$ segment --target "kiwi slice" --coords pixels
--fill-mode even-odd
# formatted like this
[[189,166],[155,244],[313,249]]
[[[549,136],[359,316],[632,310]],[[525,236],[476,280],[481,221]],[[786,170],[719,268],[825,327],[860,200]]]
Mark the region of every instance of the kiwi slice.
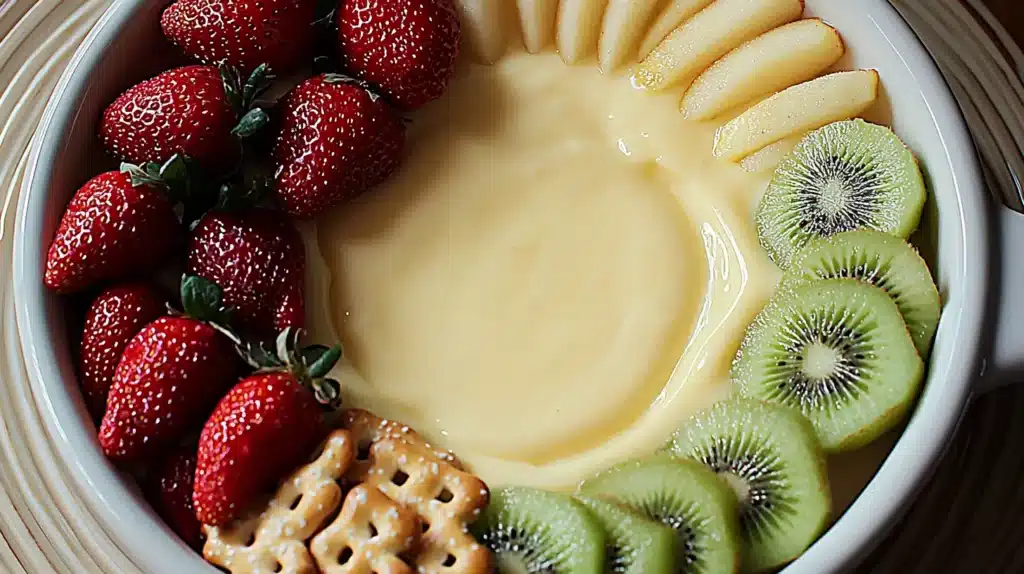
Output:
[[883,289],[855,279],[829,279],[810,283],[788,291],[780,291],[757,316],[748,330],[732,367],[731,375],[742,395],[799,409],[812,423],[820,441],[827,452],[839,452],[858,448],[871,442],[897,424],[910,407],[921,384],[924,367],[897,306]]
[[602,526],[606,534],[605,573],[642,574],[673,574],[676,562],[676,539],[674,531],[664,524],[650,520],[627,508],[613,502],[579,494],[576,498],[590,510]]
[[472,534],[494,554],[497,572],[508,574],[602,574],[605,563],[605,534],[599,522],[582,504],[567,495],[520,487],[508,487],[492,490],[489,505],[471,527]]
[[739,570],[740,548],[737,499],[728,487],[711,472],[700,464],[660,454],[649,458],[624,462],[583,482],[580,487],[581,494],[612,499],[626,505],[649,519],[663,523],[674,529],[676,536],[676,564],[674,572],[690,574],[731,573]]
[[857,229],[873,229],[904,238],[908,237],[918,226],[926,197],[922,174],[912,153],[898,137],[886,127],[856,119],[837,122],[809,133],[779,165],[759,205],[756,217],[760,242],[775,263],[784,269],[788,268],[796,252],[811,239]]
[[759,572],[785,564],[801,555],[824,529],[830,512],[831,496],[827,479],[826,459],[812,426],[800,412],[786,407],[741,398],[722,401],[697,414],[675,434],[671,443],[672,453],[700,462],[718,474],[734,489],[740,501],[740,526],[743,539],[743,566],[746,571]]
[[796,255],[792,265],[784,277],[780,288],[787,289],[821,279],[852,278],[868,282],[887,292],[900,310],[920,355],[927,358],[940,316],[940,296],[927,265],[918,252],[906,241],[888,234],[872,230],[856,230],[813,240]]

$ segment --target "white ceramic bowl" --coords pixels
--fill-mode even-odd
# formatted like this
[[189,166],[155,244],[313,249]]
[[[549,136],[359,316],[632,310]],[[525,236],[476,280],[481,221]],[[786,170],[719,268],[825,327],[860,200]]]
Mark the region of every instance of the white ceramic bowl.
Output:
[[[941,457],[972,394],[989,385],[1024,355],[1024,311],[1012,309],[1003,294],[1024,291],[1024,269],[1000,265],[1000,248],[1024,246],[1024,217],[992,204],[983,186],[974,149],[955,101],[928,54],[898,14],[885,0],[807,0],[809,12],[821,16],[840,29],[850,48],[854,66],[878,69],[893,111],[893,127],[921,158],[933,195],[928,225],[936,243],[936,272],[945,307],[935,342],[927,385],[906,429],[879,472],[844,516],[802,557],[785,570],[789,574],[841,571],[861,558],[895,520]],[[66,338],[62,302],[42,287],[44,253],[65,205],[77,186],[100,169],[94,133],[100,112],[120,91],[160,69],[157,53],[159,10],[166,2],[154,0],[116,0],[78,51],[48,107],[32,152],[30,171],[19,203],[15,257],[17,318],[32,383],[42,397],[48,431],[85,494],[85,500],[120,545],[144,570],[156,573],[211,572],[215,571],[177,540],[140,499],[132,482],[117,472],[102,455],[78,390]]]

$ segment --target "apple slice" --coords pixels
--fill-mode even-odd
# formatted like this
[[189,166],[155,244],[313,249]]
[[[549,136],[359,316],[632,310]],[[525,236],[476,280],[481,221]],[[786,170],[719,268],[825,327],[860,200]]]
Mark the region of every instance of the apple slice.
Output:
[[803,138],[803,134],[783,139],[769,145],[757,151],[746,157],[740,162],[740,166],[746,171],[752,173],[763,173],[774,171],[783,158],[790,154],[795,147]]
[[588,57],[596,50],[600,35],[602,20],[608,0],[561,0],[558,10],[556,43],[562,58],[568,64],[578,63]]
[[677,0],[669,5],[664,10],[655,20],[641,44],[638,53],[638,59],[644,59],[663,40],[676,28],[709,5],[713,0]]
[[635,56],[635,51],[643,33],[653,17],[659,2],[651,1],[623,0],[610,0],[605,13],[599,44],[599,63],[602,71],[610,72]]
[[486,63],[492,63],[496,61],[504,54],[509,42],[509,33],[508,10],[506,10],[506,0],[456,0],[455,4],[462,26],[462,35],[469,51],[476,60]]
[[743,43],[771,29],[799,18],[803,10],[803,0],[716,0],[665,38],[638,66],[635,74],[637,82],[646,89],[659,90],[678,84],[687,85],[716,60]]
[[879,83],[878,73],[873,70],[856,70],[831,74],[791,87],[764,100],[744,112],[720,128],[716,136],[714,155],[732,161],[736,161],[778,140],[800,133],[816,129],[830,123],[854,117],[866,110],[877,99]]
[[787,24],[764,34],[734,50],[708,68],[693,82],[683,98],[681,108],[685,118],[695,120],[711,119],[737,106],[757,100],[793,85],[813,79],[841,58],[845,51],[843,42],[836,30],[819,19],[806,19]]
[[544,49],[553,40],[555,23],[558,6],[558,0],[517,0],[518,9],[524,45],[529,53],[537,53]]

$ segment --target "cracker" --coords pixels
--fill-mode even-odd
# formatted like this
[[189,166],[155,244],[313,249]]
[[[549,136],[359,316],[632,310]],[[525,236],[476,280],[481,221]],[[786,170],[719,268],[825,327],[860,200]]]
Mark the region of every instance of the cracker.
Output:
[[206,526],[207,541],[202,554],[210,562],[234,574],[258,574],[276,572],[284,574],[314,574],[318,571],[306,545],[306,541],[314,536],[341,504],[342,490],[338,483],[350,469],[355,459],[355,440],[347,430],[335,430],[323,443],[321,452],[309,463],[295,472],[283,482],[262,512],[255,512],[225,527]]
[[412,574],[413,570],[400,556],[408,554],[416,546],[421,530],[420,520],[414,512],[393,501],[377,489],[366,485],[358,485],[348,493],[337,518],[312,540],[310,551],[323,574]]
[[490,572],[490,552],[478,543],[468,531],[468,525],[474,521],[489,501],[489,489],[480,479],[433,455],[433,449],[428,450],[399,438],[383,439],[374,443],[369,454],[369,465],[364,478],[365,484],[377,488],[389,498],[415,511],[425,528],[420,538],[420,544],[412,558],[418,572],[425,574],[474,574]]
[[367,458],[370,448],[374,443],[387,439],[402,441],[431,453],[440,461],[444,461],[458,469],[465,469],[451,451],[435,448],[418,433],[402,423],[381,418],[363,409],[350,408],[343,413],[341,419],[342,426],[350,431],[357,444],[357,460],[354,465],[353,475],[364,476],[369,464]]

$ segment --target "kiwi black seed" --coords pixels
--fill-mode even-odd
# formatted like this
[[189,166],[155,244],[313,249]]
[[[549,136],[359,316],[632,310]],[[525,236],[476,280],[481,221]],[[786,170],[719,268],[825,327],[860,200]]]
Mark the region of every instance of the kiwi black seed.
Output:
[[667,525],[648,519],[618,503],[578,494],[576,498],[590,510],[604,529],[606,535],[605,570],[606,574],[673,574],[676,563],[676,533]]
[[809,133],[778,166],[758,209],[757,220],[759,239],[775,263],[785,270],[789,267],[796,252],[811,239],[857,229],[874,229],[906,239],[918,227],[926,197],[924,181],[915,157],[900,139],[886,127],[857,119],[836,122]]
[[676,534],[675,546],[676,564],[673,571],[682,574],[721,574],[737,572],[740,564],[740,547],[737,499],[725,483],[700,464],[663,454],[644,459],[624,462],[583,482],[580,487],[580,494],[618,501],[649,519],[668,525]]
[[783,278],[780,289],[790,289],[816,280],[835,278],[853,278],[868,282],[887,292],[900,310],[920,355],[927,358],[940,316],[940,295],[926,263],[917,251],[906,241],[888,234],[871,230],[857,230],[816,239],[808,243],[796,256],[792,265]]
[[602,574],[605,564],[605,534],[600,524],[588,509],[571,496],[521,487],[509,487],[492,490],[489,505],[471,527],[472,534],[494,554],[497,572],[513,574]]
[[842,452],[864,446],[895,426],[909,409],[921,385],[924,366],[897,306],[885,291],[868,283],[853,279],[827,279],[806,284],[787,291],[779,291],[758,315],[747,331],[731,370],[731,376],[743,396],[799,409],[811,422],[826,452]]
[[824,454],[810,423],[800,412],[791,408],[740,398],[720,402],[697,414],[676,433],[671,443],[671,449],[676,455],[700,462],[718,474],[735,490],[740,502],[740,525],[743,541],[743,569],[749,572],[759,572],[777,567],[794,559],[804,552],[823,530],[829,517],[831,500]]

